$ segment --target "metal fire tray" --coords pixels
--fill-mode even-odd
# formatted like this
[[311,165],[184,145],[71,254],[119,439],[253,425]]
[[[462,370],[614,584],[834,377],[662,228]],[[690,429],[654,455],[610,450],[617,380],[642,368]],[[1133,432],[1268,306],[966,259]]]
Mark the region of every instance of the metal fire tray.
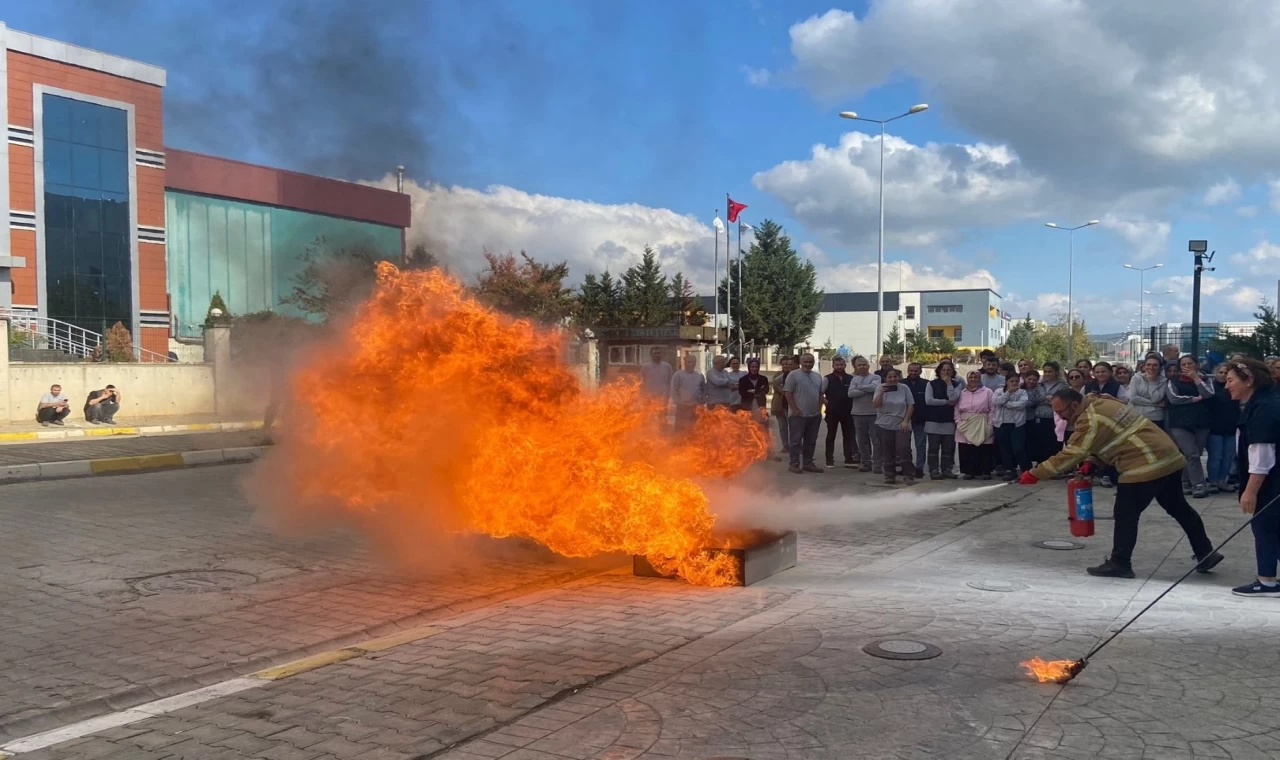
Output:
[[[766,534],[750,546],[743,548],[715,549],[711,551],[729,554],[737,560],[742,586],[749,586],[773,575],[793,567],[797,564],[797,534],[790,531],[782,534]],[[673,578],[677,576],[659,573],[643,555],[633,555],[633,575],[643,577]]]

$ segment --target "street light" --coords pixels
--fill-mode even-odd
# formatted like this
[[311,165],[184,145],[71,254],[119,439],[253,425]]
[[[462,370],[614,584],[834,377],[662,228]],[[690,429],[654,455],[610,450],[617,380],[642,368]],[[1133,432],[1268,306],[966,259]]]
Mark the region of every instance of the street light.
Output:
[[[1165,290],[1167,291],[1160,292],[1144,291],[1144,295],[1151,295],[1159,297],[1175,293],[1171,290]],[[1158,301],[1153,303],[1154,312],[1153,319],[1157,326],[1159,323],[1158,315],[1159,305]],[[1154,351],[1154,346],[1151,347]]]
[[1073,246],[1074,232],[1081,229],[1098,224],[1099,220],[1095,219],[1074,227],[1062,227],[1052,222],[1045,223],[1045,227],[1069,233],[1068,301],[1067,362],[1067,366],[1073,366],[1073,330],[1074,326],[1073,309]]
[[1163,266],[1162,264],[1156,264],[1146,267],[1136,267],[1131,264],[1125,263],[1123,266],[1134,271],[1138,271],[1140,275],[1140,300],[1139,323],[1139,331],[1141,335],[1143,329],[1144,303],[1144,293],[1145,295],[1144,282],[1145,272],[1150,271]]
[[841,118],[878,124],[881,132],[880,149],[879,208],[879,226],[877,288],[876,355],[883,353],[883,305],[884,229],[884,166],[885,144],[885,124],[927,110],[929,106],[923,103],[911,106],[908,111],[888,119],[880,120],[863,117],[852,111],[843,111],[838,114]]

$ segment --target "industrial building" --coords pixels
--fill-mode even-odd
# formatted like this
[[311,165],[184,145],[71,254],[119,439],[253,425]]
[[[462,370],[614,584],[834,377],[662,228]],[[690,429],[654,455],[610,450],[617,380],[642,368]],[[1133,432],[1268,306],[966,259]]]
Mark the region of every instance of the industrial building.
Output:
[[9,209],[9,224],[0,233],[0,310],[16,320],[67,325],[101,335],[118,321],[129,327],[135,344],[151,355],[167,355],[172,341],[197,339],[213,292],[220,292],[234,314],[277,308],[303,264],[300,257],[319,240],[330,249],[359,247],[387,259],[400,260],[410,219],[410,199],[399,193],[341,181],[242,163],[165,147],[163,109],[166,72],[162,68],[13,30],[0,23],[0,123],[7,125],[7,142],[0,154],[0,203]]

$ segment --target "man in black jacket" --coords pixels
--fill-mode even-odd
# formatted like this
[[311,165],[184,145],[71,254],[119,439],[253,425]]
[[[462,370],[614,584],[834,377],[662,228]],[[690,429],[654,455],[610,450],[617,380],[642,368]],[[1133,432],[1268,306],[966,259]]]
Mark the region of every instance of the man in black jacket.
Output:
[[926,408],[925,392],[929,382],[922,378],[922,364],[911,362],[907,368],[907,376],[902,382],[909,388],[913,395],[912,432],[913,444],[915,448],[914,465],[916,478],[923,478],[926,452],[925,414]]
[[826,468],[834,468],[834,452],[837,429],[841,432],[845,467],[852,468],[857,466],[860,462],[854,439],[854,432],[852,416],[852,401],[849,397],[849,386],[852,378],[846,371],[846,360],[840,356],[835,356],[832,361],[833,372],[827,375],[827,388],[825,393],[826,407],[825,421],[827,430],[825,446]]

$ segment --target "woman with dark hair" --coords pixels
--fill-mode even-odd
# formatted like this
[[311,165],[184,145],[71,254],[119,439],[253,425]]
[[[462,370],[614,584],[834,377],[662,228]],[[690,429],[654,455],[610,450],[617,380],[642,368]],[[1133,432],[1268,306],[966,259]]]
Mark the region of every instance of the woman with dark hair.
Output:
[[992,414],[992,423],[994,427],[1001,463],[999,474],[1007,480],[1011,482],[1017,478],[1019,469],[1025,472],[1030,470],[1030,464],[1026,449],[1025,440],[1026,409],[1029,403],[1029,396],[1027,391],[1021,387],[1021,380],[1015,373],[1006,378],[1006,387],[995,392],[993,399],[994,410]]
[[1200,458],[1206,446],[1210,430],[1212,413],[1210,405],[1203,402],[1214,397],[1212,385],[1200,372],[1195,358],[1188,355],[1179,360],[1180,374],[1166,387],[1166,399],[1170,405],[1167,410],[1167,425],[1169,433],[1186,459],[1183,480],[1184,491],[1192,494],[1194,498],[1206,498],[1209,493],[1202,464]]
[[1086,382],[1092,379],[1093,375],[1092,376],[1094,365],[1089,359],[1080,359],[1075,363],[1075,368],[1080,371],[1085,377]]
[[899,470],[903,473],[904,485],[912,485],[914,471],[911,461],[911,426],[914,398],[912,391],[901,379],[899,370],[891,366],[884,369],[883,381],[874,392],[873,405],[877,412],[875,423],[879,444],[876,458],[881,462],[886,484],[894,484]]
[[[1211,414],[1208,443],[1207,484],[1211,493],[1223,493],[1231,490],[1227,483],[1235,453],[1235,438],[1241,411],[1240,404],[1232,398],[1226,386],[1231,365],[1224,363],[1216,367],[1213,387],[1215,396],[1208,402]],[[1237,363],[1244,362],[1242,358]]]
[[1084,395],[1103,395],[1119,400],[1120,384],[1112,375],[1112,367],[1108,362],[1100,361],[1092,366],[1092,379],[1087,380],[1084,387]]
[[928,383],[925,390],[925,404],[924,415],[927,440],[927,466],[931,480],[937,480],[956,477],[953,471],[955,452],[955,416],[954,409],[959,399],[963,385],[955,376],[955,367],[951,359],[942,359],[935,370],[935,378]]
[[1162,373],[1163,361],[1162,357],[1149,355],[1142,364],[1141,373],[1133,376],[1129,385],[1128,404],[1163,430],[1167,403],[1165,399],[1167,380]]
[[1050,361],[1043,364],[1041,379],[1036,389],[1036,407],[1034,411],[1037,429],[1032,440],[1032,459],[1038,463],[1046,461],[1062,449],[1062,443],[1057,437],[1055,416],[1052,406],[1052,397],[1059,389],[1068,387],[1061,377],[1061,366],[1056,362]]
[[994,408],[992,390],[984,386],[979,372],[971,371],[966,377],[966,385],[955,407],[956,435],[960,469],[966,481],[979,477],[985,480],[991,480],[994,460],[994,428],[991,422],[991,414]]
[[1276,446],[1280,441],[1280,396],[1268,366],[1251,358],[1228,365],[1225,383],[1230,397],[1241,406],[1236,445],[1237,466],[1240,473],[1239,500],[1243,513],[1256,516],[1251,525],[1255,541],[1257,576],[1255,582],[1234,588],[1231,593],[1241,596],[1280,596],[1280,586],[1277,582],[1277,565],[1280,560],[1280,504],[1271,503],[1280,495],[1280,472],[1277,468]]

